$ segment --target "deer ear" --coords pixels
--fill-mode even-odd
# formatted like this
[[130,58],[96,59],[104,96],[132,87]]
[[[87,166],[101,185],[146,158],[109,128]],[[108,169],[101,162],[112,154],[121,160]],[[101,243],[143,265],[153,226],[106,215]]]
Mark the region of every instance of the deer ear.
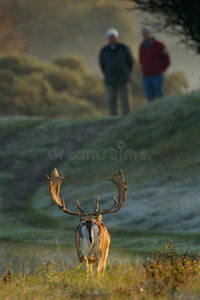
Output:
[[99,215],[98,218],[99,221],[103,220],[102,219],[102,215]]

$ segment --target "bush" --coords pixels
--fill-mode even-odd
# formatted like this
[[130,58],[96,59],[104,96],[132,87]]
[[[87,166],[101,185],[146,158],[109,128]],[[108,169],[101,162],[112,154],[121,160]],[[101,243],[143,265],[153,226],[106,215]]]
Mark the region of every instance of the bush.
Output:
[[0,69],[0,85],[5,84],[9,85],[7,86],[14,84],[15,79],[15,75],[14,74],[11,70],[5,69]]
[[[66,116],[101,115],[107,113],[107,102],[105,96],[104,84],[98,76],[90,75],[81,59],[71,55],[55,60],[55,64],[41,62],[35,58],[25,55],[16,54],[8,55],[0,55],[0,95],[1,115],[13,115],[18,114],[22,115],[57,116]],[[147,103],[142,84],[142,75],[140,70],[140,66],[136,63],[131,78],[131,84],[132,90],[131,105],[132,111]],[[165,82],[165,94],[182,93],[187,86],[187,79],[183,72],[177,72],[166,75]]]
[[48,116],[52,117],[61,116],[65,116],[69,117],[80,116],[93,115],[96,111],[95,106],[84,99],[79,99],[74,96],[69,94],[65,92],[60,93],[56,93],[53,89],[49,82],[44,78],[42,74],[34,73],[24,77],[17,77],[16,80],[15,85],[10,86],[9,91],[7,88],[7,94],[1,87],[0,92],[0,97],[1,115],[17,115],[40,116]]
[[168,95],[181,94],[185,91],[186,91],[189,86],[189,83],[187,78],[184,73],[184,72],[181,71],[177,71],[166,75],[165,82],[165,93],[168,97]]
[[147,262],[143,265],[146,271],[146,274],[150,281],[149,284],[150,288],[153,289],[155,294],[157,295],[159,294],[172,293],[176,292],[179,286],[182,286],[199,274],[200,270],[200,261],[198,257],[192,259],[188,256],[187,252],[183,252],[181,255],[176,254],[175,248],[170,241],[170,244],[166,246],[163,250],[157,249],[160,251],[154,255],[155,259],[149,258]]
[[19,54],[11,54],[5,55],[5,54],[0,56],[0,69],[3,69],[10,70],[17,75],[22,76],[28,75],[34,72],[41,72],[45,70],[46,66],[46,64],[41,62],[35,58],[27,55]]
[[95,106],[88,102],[87,100],[83,99],[76,99],[78,98],[72,96],[65,92],[57,94],[51,100],[51,107],[49,107],[48,114],[50,116],[63,116],[72,117],[85,116],[92,115],[97,113],[96,110]]
[[45,80],[41,74],[32,74],[25,77],[17,77],[14,85],[10,89],[7,93],[4,92],[2,96],[2,89],[1,92],[0,102],[1,106],[1,113],[6,114],[18,114],[35,115],[39,115],[46,110],[48,110],[49,102],[49,98],[53,95],[53,90],[49,83]]
[[51,85],[55,91],[59,92],[66,91],[70,91],[74,93],[75,94],[80,90],[83,84],[83,80],[81,75],[77,72],[71,70],[65,69],[57,69],[56,67],[56,69],[50,72],[45,74],[44,76],[48,81]]
[[48,63],[43,63],[32,57],[24,55],[15,54],[11,55],[0,55],[0,95],[1,115],[16,115],[61,116],[82,116],[95,114],[99,114],[103,108],[105,103],[103,85],[100,79],[89,75],[86,68],[81,60],[74,56],[67,57],[56,60],[57,65]]
[[84,77],[84,83],[80,91],[79,95],[80,97],[88,100],[89,102],[94,104],[98,109],[105,110],[107,109],[107,103],[105,95],[105,90],[104,85],[101,79],[97,76],[94,76],[88,75]]
[[62,68],[65,68],[79,72],[82,74],[87,73],[87,69],[85,65],[82,60],[78,57],[74,55],[70,55],[66,56],[59,58],[55,60],[54,59],[54,64]]

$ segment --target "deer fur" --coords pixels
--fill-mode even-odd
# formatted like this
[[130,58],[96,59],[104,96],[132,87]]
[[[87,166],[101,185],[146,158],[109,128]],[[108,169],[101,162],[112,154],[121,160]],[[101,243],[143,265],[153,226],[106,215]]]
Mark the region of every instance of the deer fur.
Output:
[[106,262],[108,254],[110,242],[110,236],[104,224],[101,220],[101,216],[99,216],[98,219],[90,218],[85,217],[81,218],[81,222],[77,228],[76,233],[76,248],[78,257],[80,262],[85,262],[88,270],[95,262],[96,266],[97,272],[102,274],[105,270],[106,266]]

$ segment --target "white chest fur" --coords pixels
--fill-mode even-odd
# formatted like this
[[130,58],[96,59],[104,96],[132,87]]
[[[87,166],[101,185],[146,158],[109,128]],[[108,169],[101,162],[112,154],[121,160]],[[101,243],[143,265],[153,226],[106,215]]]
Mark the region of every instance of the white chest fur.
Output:
[[97,225],[93,224],[89,230],[87,226],[87,225],[83,223],[83,225],[80,230],[80,249],[83,255],[91,257],[91,258],[97,254],[96,252],[99,247],[99,229]]

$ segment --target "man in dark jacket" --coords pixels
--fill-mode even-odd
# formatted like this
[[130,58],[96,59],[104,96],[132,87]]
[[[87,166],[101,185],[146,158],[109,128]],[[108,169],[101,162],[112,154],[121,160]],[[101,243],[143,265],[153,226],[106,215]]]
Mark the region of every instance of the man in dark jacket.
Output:
[[119,93],[120,98],[122,106],[122,111],[124,115],[128,114],[130,110],[129,108],[128,93],[128,89],[127,84],[129,80],[129,75],[133,67],[134,62],[133,57],[130,50],[127,46],[123,44],[118,42],[119,34],[116,29],[109,29],[107,33],[108,40],[109,44],[103,48],[100,52],[99,60],[101,69],[105,77],[106,94],[107,96],[109,109],[111,115],[117,115],[117,94]]
[[163,83],[164,79],[163,74],[166,70],[170,64],[170,57],[167,50],[165,45],[159,41],[154,38],[152,33],[149,28],[146,27],[142,29],[143,41],[140,47],[140,63],[142,68],[143,78],[143,84],[146,96],[149,102],[151,102],[155,99],[163,96]]

